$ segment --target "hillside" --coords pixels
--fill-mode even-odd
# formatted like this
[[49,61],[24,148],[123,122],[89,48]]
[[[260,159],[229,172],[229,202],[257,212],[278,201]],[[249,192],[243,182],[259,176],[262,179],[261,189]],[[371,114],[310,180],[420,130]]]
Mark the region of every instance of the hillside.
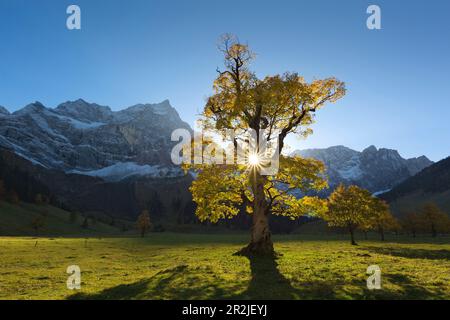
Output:
[[[122,232],[117,228],[101,222],[88,219],[88,227],[83,229],[82,225],[84,221],[84,216],[78,215],[76,221],[71,223],[70,213],[52,206],[46,205],[37,205],[25,203],[21,203],[17,205],[0,201],[0,236],[12,236],[16,235],[27,236],[43,235],[50,236],[96,236],[120,234]],[[32,227],[32,221],[40,216],[44,216],[44,227],[37,233]]]
[[430,201],[434,202],[445,211],[450,214],[450,156],[426,168],[417,174],[407,179],[395,187],[390,191],[379,196],[391,204],[391,208],[396,212],[400,214],[409,211],[416,210],[425,203]]

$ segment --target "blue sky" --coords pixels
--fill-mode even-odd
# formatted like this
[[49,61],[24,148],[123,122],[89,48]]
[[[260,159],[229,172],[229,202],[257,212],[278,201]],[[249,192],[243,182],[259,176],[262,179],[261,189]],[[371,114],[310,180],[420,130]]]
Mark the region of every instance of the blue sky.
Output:
[[[188,1],[50,0],[31,1],[23,0],[0,0],[0,104],[14,111],[33,101],[39,101],[52,108],[64,101],[80,98],[108,106],[115,110],[140,102],[159,102],[168,98],[184,120],[193,124],[211,90],[216,68],[222,65],[220,53],[216,49],[217,38],[224,33],[234,33],[251,46],[258,56],[252,67],[261,76],[295,70],[309,79],[335,76],[347,83],[348,93],[340,102],[329,106],[318,113],[313,135],[306,140],[288,139],[292,149],[344,145],[360,151],[370,145],[397,149],[403,157],[426,155],[435,161],[450,155],[450,106],[448,95],[450,88],[450,44],[449,1],[366,1],[362,0],[330,1],[192,0]],[[380,5],[382,12],[382,30],[367,30],[366,25],[366,9],[370,3]],[[70,31],[66,28],[66,7],[74,3],[81,7],[82,30]]]

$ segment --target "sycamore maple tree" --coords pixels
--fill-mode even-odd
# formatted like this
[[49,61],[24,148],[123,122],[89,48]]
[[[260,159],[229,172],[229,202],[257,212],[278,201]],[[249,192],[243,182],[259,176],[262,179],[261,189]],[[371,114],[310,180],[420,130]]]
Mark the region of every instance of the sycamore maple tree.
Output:
[[[201,125],[204,130],[233,130],[234,134],[230,141],[236,146],[240,140],[245,140],[245,134],[252,129],[256,134],[256,145],[276,145],[280,155],[285,145],[285,138],[290,134],[297,134],[305,137],[312,132],[309,127],[314,121],[314,114],[327,103],[334,102],[345,95],[345,84],[335,78],[330,78],[308,82],[296,72],[270,76],[260,79],[249,68],[249,64],[255,56],[247,45],[241,43],[234,37],[228,35],[223,37],[220,48],[224,56],[225,70],[217,70],[218,74],[213,86],[214,94],[209,97],[203,111]],[[252,216],[251,240],[248,246],[241,250],[239,254],[274,254],[269,226],[269,218],[270,214],[287,216],[293,219],[306,214],[320,214],[326,210],[326,203],[317,197],[307,196],[297,197],[292,194],[293,189],[305,192],[312,190],[321,190],[327,186],[323,164],[317,160],[280,156],[278,172],[272,175],[261,175],[261,168],[266,165],[258,146],[254,155],[249,155],[245,164],[221,164],[215,163],[191,165],[190,169],[197,171],[198,175],[191,187],[193,198],[197,205],[196,213],[200,220],[216,222],[220,219],[232,218],[243,210]]]
[[411,234],[414,239],[419,231],[423,230],[422,229],[422,222],[420,218],[417,214],[413,212],[410,212],[405,215],[402,218],[401,222],[401,226],[407,233]]
[[372,206],[373,216],[367,220],[372,224],[372,228],[378,232],[379,232],[382,241],[386,240],[385,239],[385,231],[399,229],[399,223],[396,218],[392,215],[390,211],[389,206],[386,202],[377,198],[373,198],[373,202]]
[[431,232],[432,237],[436,237],[439,232],[444,232],[447,230],[450,223],[449,221],[449,217],[443,212],[440,209],[436,204],[429,202],[431,203],[426,203],[423,207],[421,212],[420,217],[423,223],[424,229]]
[[355,230],[361,226],[365,226],[372,221],[374,210],[373,206],[374,202],[373,198],[370,192],[366,190],[353,185],[346,187],[343,185],[339,185],[329,197],[328,206],[328,210],[322,214],[322,218],[327,221],[328,225],[334,227],[342,227],[347,229],[351,237],[351,245],[357,245],[354,236]]

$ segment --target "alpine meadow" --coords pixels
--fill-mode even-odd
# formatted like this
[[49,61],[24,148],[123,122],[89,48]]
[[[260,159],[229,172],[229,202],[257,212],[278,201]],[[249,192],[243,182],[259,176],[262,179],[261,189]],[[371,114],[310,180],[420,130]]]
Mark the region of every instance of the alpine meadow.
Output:
[[[0,40],[4,43],[0,55],[0,300],[78,300],[72,312],[84,312],[85,300],[123,300],[102,306],[101,315],[129,312],[124,300],[146,300],[136,306],[176,319],[225,318],[278,318],[280,312],[311,308],[320,314],[331,301],[315,303],[310,300],[390,300],[390,305],[402,300],[450,300],[450,108],[443,95],[448,89],[450,43],[444,40],[450,32],[446,17],[450,4],[443,0],[427,4],[381,0],[371,5],[359,0],[340,3],[329,1],[170,1],[99,1],[77,0],[72,4],[42,0],[29,2],[0,0]],[[336,312],[342,307],[348,315],[354,306],[339,302],[331,306]],[[367,308],[380,311],[376,302]],[[402,309],[414,310],[415,302]]]

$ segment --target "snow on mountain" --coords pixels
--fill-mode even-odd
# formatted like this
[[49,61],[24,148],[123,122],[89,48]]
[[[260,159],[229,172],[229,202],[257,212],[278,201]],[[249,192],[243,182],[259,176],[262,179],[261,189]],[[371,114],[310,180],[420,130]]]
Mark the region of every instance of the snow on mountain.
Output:
[[320,160],[324,163],[327,169],[327,174],[329,179],[330,189],[341,183],[348,184],[355,184],[365,188],[374,193],[388,190],[397,184],[420,171],[434,162],[423,156],[418,158],[406,159],[402,158],[396,150],[382,148],[378,149],[373,145],[360,152],[351,149],[344,146],[334,146],[324,149],[316,149],[296,150],[291,155],[299,155],[308,158],[312,158]]
[[99,174],[98,176],[106,177],[107,173],[125,177],[135,172],[157,176],[179,174],[173,167],[170,157],[170,152],[174,144],[170,139],[173,130],[183,128],[192,131],[188,124],[182,121],[177,112],[167,100],[157,104],[140,104],[115,112],[108,107],[80,100],[63,102],[54,109],[48,108],[39,102],[35,102],[11,114],[0,109],[0,147],[12,150],[18,155],[44,167],[72,172]]
[[135,176],[149,176],[154,178],[158,178],[175,177],[184,175],[184,174],[181,168],[173,167],[166,167],[158,165],[141,165],[131,162],[119,162],[113,165],[96,170],[86,171],[82,171],[74,170],[67,172],[70,173],[82,174],[84,175],[93,176],[102,178],[107,181],[118,181]]
[[107,122],[113,118],[113,113],[109,107],[87,102],[82,99],[79,99],[75,101],[68,101],[59,105],[55,110],[59,115],[63,115],[68,117],[74,119],[78,120],[82,122]]

